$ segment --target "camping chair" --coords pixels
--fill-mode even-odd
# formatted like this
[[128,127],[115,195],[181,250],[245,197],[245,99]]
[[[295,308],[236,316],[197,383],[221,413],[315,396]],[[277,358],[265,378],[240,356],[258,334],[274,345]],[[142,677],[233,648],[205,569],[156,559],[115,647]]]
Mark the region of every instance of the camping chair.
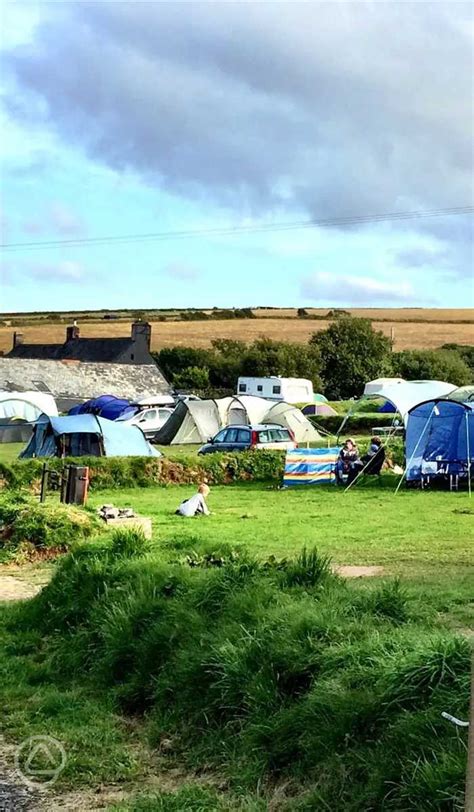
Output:
[[381,472],[386,456],[385,450],[382,445],[373,456],[369,458],[366,457],[362,459],[359,465],[352,470],[347,478],[346,489],[347,491],[356,481],[360,482],[365,475],[377,476],[380,484],[381,478]]
[[371,475],[380,476],[383,465],[385,461],[386,457],[385,449],[381,445],[377,452],[365,463],[363,471],[364,474]]

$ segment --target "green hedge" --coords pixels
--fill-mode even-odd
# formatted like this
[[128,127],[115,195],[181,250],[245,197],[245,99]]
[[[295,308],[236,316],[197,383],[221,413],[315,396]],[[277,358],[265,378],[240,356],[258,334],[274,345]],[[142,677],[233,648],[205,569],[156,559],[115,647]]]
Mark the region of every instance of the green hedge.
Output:
[[[344,434],[348,436],[371,432],[372,428],[377,426],[384,427],[388,427],[392,425],[394,414],[380,413],[363,413],[357,414],[357,413],[350,416],[344,429]],[[309,417],[317,429],[318,425],[319,426],[329,432],[336,433],[341,425],[344,416],[340,414],[336,415],[328,415]]]
[[[88,466],[90,470],[90,489],[133,487],[144,487],[158,485],[197,483],[204,480],[212,484],[225,484],[242,481],[280,481],[283,475],[284,461],[284,453],[277,451],[250,451],[233,454],[215,454],[199,457],[193,456],[183,457],[178,461],[167,457],[155,458],[130,457],[124,458],[100,458],[94,457],[78,459],[47,459],[48,468],[60,471],[68,464],[74,463]],[[26,487],[39,491],[42,470],[44,462],[38,459],[11,462],[10,464],[0,463],[0,489]]]

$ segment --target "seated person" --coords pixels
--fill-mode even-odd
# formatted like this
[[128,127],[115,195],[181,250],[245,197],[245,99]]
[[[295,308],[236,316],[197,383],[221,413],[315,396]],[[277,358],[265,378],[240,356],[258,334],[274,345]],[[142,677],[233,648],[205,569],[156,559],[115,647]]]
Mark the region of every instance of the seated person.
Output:
[[379,474],[385,459],[385,451],[383,447],[381,438],[377,436],[372,436],[368,450],[361,460],[364,467],[364,472],[371,474]]
[[347,438],[340,452],[335,467],[336,484],[344,484],[345,478],[348,483],[352,482],[355,478],[360,470],[362,465],[356,443],[352,438]]
[[188,499],[183,501],[175,512],[178,515],[186,517],[193,517],[201,514],[206,515],[210,515],[210,512],[206,503],[206,499],[210,493],[210,489],[207,484],[201,483],[198,488],[198,492],[193,496]]

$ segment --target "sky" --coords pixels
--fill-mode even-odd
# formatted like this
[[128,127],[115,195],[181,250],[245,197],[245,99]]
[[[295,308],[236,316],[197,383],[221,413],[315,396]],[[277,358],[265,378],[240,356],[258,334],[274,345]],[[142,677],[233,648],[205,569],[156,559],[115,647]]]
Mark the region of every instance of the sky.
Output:
[[[406,220],[219,235],[212,230],[473,206],[474,66],[474,20],[472,3],[448,2],[226,2],[90,2],[1,0],[1,223],[3,244],[59,241],[60,245],[4,248],[1,255],[0,308],[2,312],[53,309],[280,306],[392,306],[463,307],[474,306],[473,215],[450,215]],[[186,231],[199,234],[144,241],[67,244],[71,240]]]

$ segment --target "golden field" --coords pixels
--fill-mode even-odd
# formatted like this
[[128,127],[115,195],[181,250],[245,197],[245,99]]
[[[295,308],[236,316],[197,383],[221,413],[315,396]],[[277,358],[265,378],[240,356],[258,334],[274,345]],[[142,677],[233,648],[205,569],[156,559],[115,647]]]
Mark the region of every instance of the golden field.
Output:
[[[158,350],[165,346],[182,345],[206,347],[216,338],[231,338],[249,342],[260,337],[297,342],[306,342],[314,332],[326,329],[330,322],[298,319],[284,313],[275,318],[275,311],[258,311],[259,315],[268,312],[263,318],[247,319],[183,322],[152,322],[152,350]],[[436,348],[447,342],[455,342],[461,344],[474,344],[474,323],[450,323],[447,316],[442,321],[438,311],[423,311],[423,317],[435,313],[430,324],[404,321],[400,314],[413,311],[398,311],[391,321],[373,322],[373,326],[388,336],[393,335],[395,350],[409,349]],[[44,324],[17,328],[24,336],[25,343],[63,343],[65,336],[65,324]],[[101,321],[80,324],[82,337],[113,337],[130,335],[130,321]],[[0,351],[8,352],[12,345],[13,328],[2,326],[0,330]],[[459,320],[472,318],[472,310],[442,311]],[[376,311],[388,319],[392,311]],[[355,311],[359,315],[367,315],[368,311]]]

